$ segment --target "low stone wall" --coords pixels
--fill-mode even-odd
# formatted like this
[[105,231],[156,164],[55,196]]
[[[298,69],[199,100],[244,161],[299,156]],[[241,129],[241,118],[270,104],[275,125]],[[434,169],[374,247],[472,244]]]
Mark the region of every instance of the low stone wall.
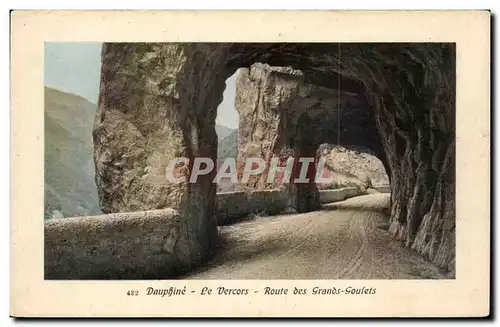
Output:
[[216,196],[216,216],[218,225],[228,225],[237,222],[237,220],[249,214],[249,205],[248,196],[246,192],[240,191],[235,192],[230,192],[218,193]]
[[256,191],[250,192],[248,197],[249,209],[250,213],[260,213],[268,215],[273,215],[281,212],[288,208],[290,204],[290,196],[286,191],[280,190],[275,189],[273,190],[266,190]]
[[360,195],[358,189],[354,187],[345,187],[347,188],[334,189],[320,190],[319,193],[320,199],[320,203],[329,203],[333,202],[342,201],[348,198],[349,198]]
[[175,254],[180,253],[185,253],[185,243],[181,239],[180,233],[181,221],[177,211],[170,209],[138,212],[109,214],[105,215],[48,220],[44,222],[44,246],[45,252],[44,259],[45,279],[160,279],[169,277],[177,274],[180,268],[189,264],[180,260]]
[[290,196],[286,191],[275,189],[271,190],[262,190],[247,192],[242,191],[219,193],[216,196],[216,214],[218,225],[227,225],[232,224],[244,217],[252,213],[259,213],[267,215],[273,215],[281,212],[287,209],[290,205]]

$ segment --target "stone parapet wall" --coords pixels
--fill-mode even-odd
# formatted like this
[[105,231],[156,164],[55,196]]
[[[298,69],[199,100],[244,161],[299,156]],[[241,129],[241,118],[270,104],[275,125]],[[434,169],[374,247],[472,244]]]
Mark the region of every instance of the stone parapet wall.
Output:
[[186,253],[186,242],[183,238],[181,218],[174,209],[109,214],[96,216],[55,219],[44,221],[44,259],[45,279],[158,279],[167,278],[177,274],[191,265],[182,253]]

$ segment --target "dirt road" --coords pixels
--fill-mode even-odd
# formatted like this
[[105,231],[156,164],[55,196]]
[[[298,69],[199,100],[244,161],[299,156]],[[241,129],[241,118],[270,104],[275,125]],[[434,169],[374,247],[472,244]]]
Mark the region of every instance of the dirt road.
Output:
[[374,194],[353,198],[345,201],[327,205],[325,209],[304,214],[283,215],[268,217],[259,217],[254,220],[221,228],[222,245],[214,259],[208,264],[185,278],[191,279],[396,279],[445,278],[436,267],[425,261],[422,257],[401,245],[390,236],[387,230],[387,217],[380,211],[388,206],[389,194]]

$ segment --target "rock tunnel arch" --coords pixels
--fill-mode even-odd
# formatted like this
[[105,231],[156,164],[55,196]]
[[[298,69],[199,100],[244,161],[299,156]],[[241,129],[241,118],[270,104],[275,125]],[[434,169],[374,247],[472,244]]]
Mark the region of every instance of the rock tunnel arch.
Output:
[[379,140],[379,153],[389,172],[392,192],[390,231],[407,246],[413,248],[444,269],[454,270],[455,248],[455,44],[428,43],[424,44],[361,44],[185,43],[106,43],[103,47],[99,104],[93,131],[96,180],[102,210],[106,213],[155,209],[171,207],[180,212],[179,232],[181,236],[176,244],[179,264],[189,267],[209,257],[216,243],[217,226],[213,215],[216,189],[212,183],[213,175],[201,176],[196,184],[185,183],[171,184],[165,178],[165,167],[175,157],[193,158],[198,156],[215,158],[217,154],[217,137],[215,131],[216,108],[221,101],[226,79],[241,67],[249,67],[256,62],[266,63],[272,66],[292,67],[301,71],[305,82],[326,88],[342,90],[360,96],[373,119],[376,135],[365,132],[369,140]]

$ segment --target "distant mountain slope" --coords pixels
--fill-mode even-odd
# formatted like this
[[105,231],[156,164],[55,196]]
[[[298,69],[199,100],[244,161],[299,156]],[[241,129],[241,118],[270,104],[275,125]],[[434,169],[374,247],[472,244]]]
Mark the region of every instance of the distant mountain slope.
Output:
[[235,130],[225,126],[216,124],[215,128],[218,136],[219,140],[220,141],[232,133]]
[[322,157],[325,161],[325,166],[327,173],[335,179],[331,184],[318,184],[318,188],[336,188],[348,186],[357,187],[363,192],[374,186],[389,185],[389,180],[382,162],[368,150],[355,147],[346,147],[328,144],[322,144],[318,150],[317,155]]
[[[238,129],[232,131],[229,135],[222,139],[219,138],[218,147],[218,161],[219,165],[222,165],[226,158],[236,158],[238,154]],[[236,190],[236,184],[231,183],[230,179],[222,179],[217,187],[217,192],[227,192]]]
[[222,162],[227,158],[230,157],[236,158],[238,153],[238,130],[236,129],[237,130],[232,130],[232,132],[224,138],[223,139],[219,139],[218,146],[218,157],[221,163]]
[[79,96],[59,91],[45,86],[45,206],[44,210],[45,217],[50,217],[59,211],[66,217],[88,215],[95,215],[101,213],[98,203],[98,198],[94,178],[93,150],[92,139],[92,128],[96,105]]

